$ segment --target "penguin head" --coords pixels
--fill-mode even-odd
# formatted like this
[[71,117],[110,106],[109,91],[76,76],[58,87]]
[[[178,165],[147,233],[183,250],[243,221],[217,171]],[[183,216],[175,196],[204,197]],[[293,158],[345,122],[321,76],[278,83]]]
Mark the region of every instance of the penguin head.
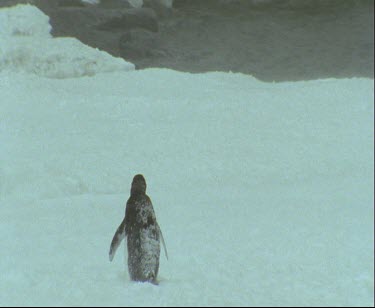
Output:
[[131,187],[131,195],[140,194],[145,194],[146,192],[146,182],[143,176],[144,175],[139,174],[134,176]]

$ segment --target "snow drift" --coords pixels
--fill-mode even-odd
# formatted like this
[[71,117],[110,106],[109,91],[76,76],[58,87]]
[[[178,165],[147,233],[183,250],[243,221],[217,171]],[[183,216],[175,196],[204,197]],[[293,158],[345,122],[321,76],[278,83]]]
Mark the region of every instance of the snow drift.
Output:
[[91,75],[104,72],[123,71],[134,70],[134,65],[120,58],[115,58],[105,52],[95,49],[83,44],[75,38],[53,38],[50,33],[51,27],[48,22],[49,18],[45,14],[35,7],[30,5],[19,5],[11,8],[0,9],[0,70],[20,71],[24,71],[41,76],[53,78],[68,78]]

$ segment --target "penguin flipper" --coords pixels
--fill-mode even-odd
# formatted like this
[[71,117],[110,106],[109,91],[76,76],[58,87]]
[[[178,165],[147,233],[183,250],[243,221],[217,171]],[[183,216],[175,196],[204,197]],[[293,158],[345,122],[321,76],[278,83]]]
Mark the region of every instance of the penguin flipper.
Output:
[[110,247],[109,256],[109,260],[112,261],[118,247],[121,243],[122,241],[125,237],[126,236],[125,231],[125,217],[122,222],[118,228],[117,229],[113,237]]
[[164,251],[167,259],[168,261],[168,255],[164,239],[162,233],[162,232],[159,225],[157,225],[159,231],[160,237],[163,245]]

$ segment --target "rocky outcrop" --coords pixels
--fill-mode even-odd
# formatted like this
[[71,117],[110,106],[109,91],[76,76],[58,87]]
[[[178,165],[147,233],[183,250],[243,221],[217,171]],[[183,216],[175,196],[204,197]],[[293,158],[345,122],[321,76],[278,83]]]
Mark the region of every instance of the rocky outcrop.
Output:
[[158,32],[158,24],[157,17],[155,13],[152,9],[148,8],[132,8],[134,9],[112,10],[115,16],[108,18],[108,10],[105,11],[107,17],[105,21],[96,26],[97,30],[101,30],[114,32],[119,31],[125,31],[136,28],[140,28],[145,29],[149,31]]
[[139,0],[143,7],[134,8],[131,3],[123,0],[102,0],[99,4],[95,5],[77,0],[0,0],[0,7],[23,3],[30,3],[37,6],[50,17],[53,36],[69,36],[76,37],[85,44],[108,52],[135,64],[137,68],[164,67],[190,72],[229,71],[250,74],[262,80],[271,81],[301,80],[322,78],[367,77],[373,78],[374,66],[374,21],[373,16],[374,4],[372,0],[216,0],[173,0],[173,8],[165,4],[169,0]]
[[120,37],[119,44],[120,56],[126,59],[138,60],[143,58],[158,57],[162,57],[167,55],[163,49],[159,42],[160,40],[157,33],[155,33],[142,29],[134,29],[126,32]]

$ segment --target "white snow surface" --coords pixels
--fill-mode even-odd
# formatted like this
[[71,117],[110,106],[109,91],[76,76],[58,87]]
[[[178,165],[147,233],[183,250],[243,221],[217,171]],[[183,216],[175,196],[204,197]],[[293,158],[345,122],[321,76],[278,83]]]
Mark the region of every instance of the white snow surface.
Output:
[[134,64],[127,62],[121,58],[115,58],[107,53],[83,44],[77,39],[68,37],[58,38],[53,38],[50,33],[51,27],[49,23],[49,17],[35,7],[30,5],[19,5],[15,7],[0,9],[0,70],[21,71],[35,74],[39,76],[54,78],[68,78],[94,75],[98,73],[120,71],[134,70]]
[[[235,306],[374,306],[374,189],[374,131],[373,80],[360,78],[336,80],[332,79],[284,83],[263,83],[250,76],[230,73],[191,74],[162,69],[119,71],[115,64],[109,72],[83,76],[79,74],[65,74],[63,79],[28,69],[29,60],[0,70],[0,306],[99,306]],[[151,199],[168,248],[169,261],[161,254],[158,285],[130,282],[126,264],[127,255],[124,243],[111,264],[108,260],[109,246],[113,235],[122,220],[133,176],[138,173],[144,174],[148,185],[147,192]],[[70,52],[70,46],[48,37],[47,32],[36,25],[31,32],[44,33],[50,43],[43,48],[46,54],[58,48],[62,54]],[[10,29],[23,28],[17,16],[25,8],[18,6],[5,18],[0,12],[1,24]],[[6,38],[1,34],[1,50],[22,47],[22,42]],[[75,56],[87,61],[86,47],[79,43]],[[65,64],[67,72],[73,72],[77,66],[68,60]],[[50,60],[52,66],[60,61],[40,56],[40,65]],[[25,48],[26,58],[35,56],[32,49]]]

